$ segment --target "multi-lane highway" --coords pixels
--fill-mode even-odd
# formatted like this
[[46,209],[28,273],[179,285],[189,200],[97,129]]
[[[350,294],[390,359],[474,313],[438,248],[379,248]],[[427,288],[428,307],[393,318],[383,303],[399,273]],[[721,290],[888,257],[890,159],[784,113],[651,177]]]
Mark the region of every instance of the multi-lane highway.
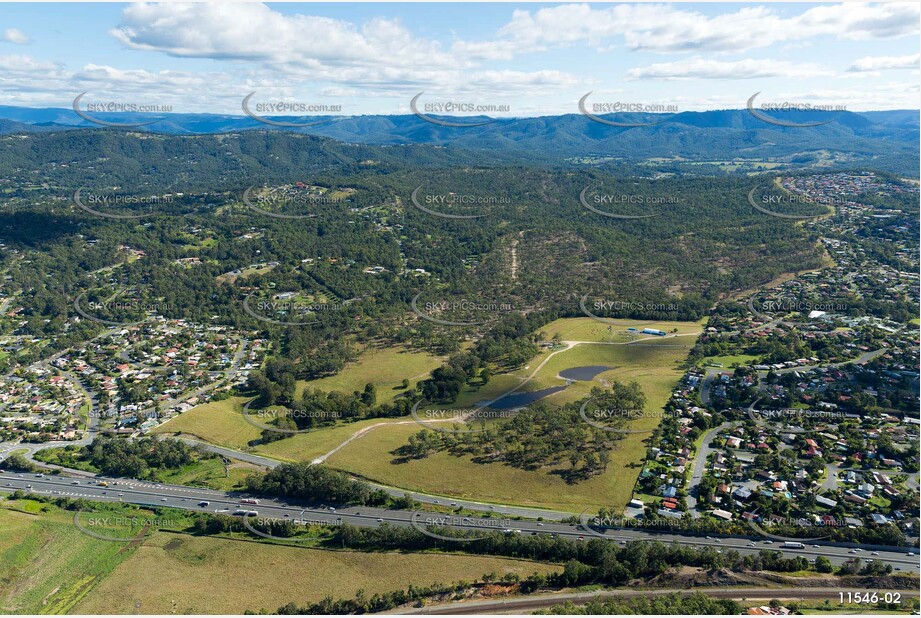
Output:
[[[488,531],[511,529],[513,534],[554,534],[562,538],[589,540],[598,536],[623,544],[633,540],[656,540],[702,547],[713,547],[719,551],[736,550],[743,554],[754,554],[765,548],[776,549],[787,555],[801,555],[811,559],[824,555],[837,565],[852,557],[883,560],[904,572],[919,572],[919,557],[901,549],[875,550],[866,546],[861,550],[852,545],[816,542],[801,549],[784,547],[780,544],[753,538],[691,536],[667,532],[657,533],[633,529],[607,530],[604,534],[572,524],[523,520],[490,521],[483,516],[444,523],[458,529]],[[102,501],[119,501],[139,505],[178,508],[192,511],[229,514],[241,507],[239,494],[199,488],[121,479],[92,479],[55,475],[39,476],[33,473],[12,473],[8,471],[0,474],[0,493],[24,490],[47,496],[79,498]],[[260,499],[258,505],[242,505],[247,509],[255,510],[260,517],[297,521],[364,526],[394,525],[424,528],[427,520],[440,517],[438,513],[393,510],[365,507],[304,506],[277,500]],[[97,484],[102,481],[108,482],[108,488]]]

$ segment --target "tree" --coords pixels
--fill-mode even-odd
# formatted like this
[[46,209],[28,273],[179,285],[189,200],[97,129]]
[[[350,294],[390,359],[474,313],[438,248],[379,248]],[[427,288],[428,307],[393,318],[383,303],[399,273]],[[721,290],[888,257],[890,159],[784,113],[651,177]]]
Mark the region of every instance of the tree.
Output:
[[13,471],[30,472],[36,470],[35,466],[21,455],[19,454],[13,454],[8,456],[5,460],[0,461],[0,469],[4,469]]
[[376,401],[376,386],[372,383],[367,383],[361,396],[362,402],[366,405],[371,406],[375,405]]
[[815,567],[816,571],[820,573],[829,573],[833,572],[833,566],[831,562],[827,557],[823,556],[816,557]]

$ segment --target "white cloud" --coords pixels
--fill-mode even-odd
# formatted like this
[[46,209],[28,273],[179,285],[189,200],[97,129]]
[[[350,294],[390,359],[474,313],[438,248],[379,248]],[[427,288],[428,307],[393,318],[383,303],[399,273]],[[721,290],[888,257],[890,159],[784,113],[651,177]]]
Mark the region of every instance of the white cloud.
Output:
[[407,97],[421,90],[440,92],[443,96],[489,90],[484,96],[495,97],[497,93],[528,94],[561,88],[581,81],[573,75],[551,70],[520,71],[508,70],[487,71],[479,68],[479,62],[500,56],[495,50],[459,41],[448,51],[443,50],[440,42],[416,37],[396,19],[374,18],[359,24],[319,16],[282,14],[262,4],[142,4],[130,5],[123,11],[121,23],[109,33],[131,49],[157,51],[178,57],[197,57],[259,64],[264,76],[248,80],[240,89],[243,94],[257,90],[260,97],[283,91],[290,95],[304,88],[292,90],[289,83],[323,83],[320,92],[351,92],[366,97],[392,96]]
[[783,17],[775,8],[767,6],[741,8],[735,12],[712,16],[670,5],[626,4],[596,9],[586,4],[571,4],[539,9],[533,12],[520,10],[514,12],[511,21],[500,29],[497,42],[476,44],[481,55],[495,54],[507,58],[514,52],[539,51],[547,47],[584,43],[597,48],[608,46],[621,36],[628,50],[663,53],[742,51],[785,43],[798,43],[818,36],[833,36],[840,39],[885,39],[918,34],[919,5],[906,3],[865,4],[845,3],[812,8],[794,17]]
[[6,42],[21,45],[29,44],[30,40],[26,34],[15,28],[8,28],[3,31],[2,40]]
[[639,67],[628,70],[627,77],[631,79],[657,79],[661,80],[702,79],[737,80],[772,77],[802,78],[833,75],[833,72],[811,64],[792,63],[787,61],[752,59],[733,61],[723,61],[707,59],[700,57],[694,57],[689,59],[665,63],[658,63],[643,67]]
[[909,69],[918,68],[921,63],[921,55],[915,54],[913,55],[899,56],[895,57],[891,56],[865,57],[856,60],[847,70],[851,72],[863,72],[876,71],[890,69]]
[[0,56],[0,70],[20,73],[57,71],[59,67],[54,63],[45,61],[37,60],[27,55],[16,54]]
[[277,12],[262,4],[174,3],[157,4],[139,3],[124,9],[121,24],[109,33],[131,49],[160,51],[178,57],[198,57],[218,59],[257,61],[269,64],[289,64],[307,68],[321,66],[390,66],[445,67],[455,65],[455,59],[441,50],[440,43],[416,39],[398,20],[374,18],[359,27],[347,21],[309,15],[287,15]]

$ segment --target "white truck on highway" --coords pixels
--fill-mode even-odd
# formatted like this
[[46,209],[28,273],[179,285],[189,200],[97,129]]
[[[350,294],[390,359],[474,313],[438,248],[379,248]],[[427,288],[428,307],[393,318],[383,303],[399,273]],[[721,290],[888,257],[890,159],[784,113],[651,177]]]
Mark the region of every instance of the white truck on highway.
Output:
[[802,543],[800,542],[796,542],[788,541],[783,543],[783,547],[786,548],[802,549],[806,546]]

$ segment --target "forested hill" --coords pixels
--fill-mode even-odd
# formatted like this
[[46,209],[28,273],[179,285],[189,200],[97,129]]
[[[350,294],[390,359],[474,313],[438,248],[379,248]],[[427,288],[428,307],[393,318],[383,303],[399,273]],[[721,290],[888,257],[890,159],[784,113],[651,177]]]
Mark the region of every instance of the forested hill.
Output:
[[18,181],[15,186],[22,187],[31,182],[69,187],[122,187],[127,192],[199,191],[236,188],[257,183],[288,182],[294,176],[374,174],[386,174],[409,167],[415,168],[502,164],[521,159],[511,153],[485,154],[456,149],[420,145],[378,146],[345,143],[327,138],[266,130],[214,135],[188,136],[163,135],[112,129],[83,130],[26,135],[0,136],[0,177]]
[[[772,112],[770,116],[786,123],[828,122],[816,127],[788,127],[770,124],[743,109],[667,114],[629,114],[603,115],[602,119],[654,125],[616,128],[579,114],[495,120],[479,126],[463,127],[442,126],[413,115],[380,115],[286,119],[298,122],[318,122],[315,126],[277,130],[329,137],[343,142],[384,145],[427,144],[489,152],[490,158],[505,153],[547,161],[586,157],[615,157],[633,162],[660,157],[707,161],[757,158],[802,167],[832,163],[861,164],[917,177],[919,132],[918,111],[906,110],[870,112]],[[268,125],[244,116],[212,114],[125,114],[99,114],[99,120],[120,123],[158,121],[137,130],[146,133],[197,135],[267,129]],[[0,134],[90,129],[99,127],[68,109],[35,109],[0,106]],[[452,118],[456,121],[470,123],[488,118]]]

